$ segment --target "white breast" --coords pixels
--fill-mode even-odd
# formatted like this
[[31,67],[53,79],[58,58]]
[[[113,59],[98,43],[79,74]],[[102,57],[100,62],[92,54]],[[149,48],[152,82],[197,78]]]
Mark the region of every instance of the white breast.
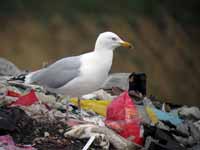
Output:
[[78,96],[82,95],[87,94],[96,90],[99,89],[104,82],[107,78],[112,64],[113,56],[113,51],[107,51],[103,52],[93,52],[82,55],[81,60],[80,76],[66,84],[64,87],[60,88],[61,91],[62,89],[62,93],[72,96]]
[[83,65],[81,67],[81,73],[88,76],[88,77],[92,75],[98,76],[98,77],[106,75],[109,73],[112,64],[113,56],[113,52],[111,51],[105,51],[101,52],[94,52],[83,55],[81,61]]

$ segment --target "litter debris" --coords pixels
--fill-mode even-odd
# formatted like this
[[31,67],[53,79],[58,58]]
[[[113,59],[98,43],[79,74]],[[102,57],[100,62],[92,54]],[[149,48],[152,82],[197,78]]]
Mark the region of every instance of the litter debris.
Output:
[[21,72],[17,67],[17,66],[13,64],[13,63],[9,61],[4,58],[0,58],[0,76],[15,76],[20,74]]
[[142,96],[146,96],[146,74],[144,73],[136,73],[134,72],[130,74],[128,78],[129,80],[129,92],[132,91],[138,92],[142,94]]
[[152,108],[148,106],[144,107],[146,108],[146,111],[151,121],[154,125],[160,121],[158,119]]
[[90,94],[84,95],[83,94],[82,98],[87,100],[88,99],[95,100],[93,99],[98,100],[113,100],[113,99],[117,97],[115,96],[114,96],[107,92],[102,89],[99,90],[94,92]]
[[44,137],[47,137],[51,135],[47,132],[44,132]]
[[114,74],[110,74],[106,81],[104,83],[102,87],[104,89],[111,89],[113,87],[119,87],[119,88],[124,90],[128,90],[129,84],[128,78],[130,74],[131,73],[112,73]]
[[178,111],[179,115],[184,118],[194,120],[200,120],[200,112],[199,108],[195,107],[185,107],[187,106],[180,108]]
[[146,139],[145,144],[145,148],[149,150],[149,149],[152,150],[160,149],[165,150],[181,150],[185,148],[175,140],[170,134],[170,133],[164,130],[157,128],[154,126],[148,125],[144,125],[144,136]]
[[182,121],[179,117],[178,114],[172,112],[170,113],[164,112],[158,109],[154,108],[147,107],[146,109],[149,115],[149,118],[151,118],[152,123],[156,124],[156,122],[157,124],[159,120],[166,121],[168,121],[174,125],[178,125],[182,123]]
[[113,100],[109,106],[108,106],[106,118],[106,125],[118,132],[120,135],[131,140],[132,141],[138,144],[142,144],[143,140],[143,139],[141,135],[142,130],[140,124],[141,120],[139,117],[139,115],[136,107],[132,100],[129,96],[127,91],[123,93],[120,96]]
[[82,150],[88,150],[88,149],[92,143],[95,139],[95,136],[91,136],[87,143]]
[[3,150],[36,150],[35,148],[30,145],[19,145],[19,144],[17,145],[15,144],[11,136],[7,135],[3,135],[5,136],[0,136],[0,149]]
[[6,97],[7,96],[16,97],[20,97],[21,95],[19,93],[9,90],[8,89]]
[[187,124],[188,131],[190,131],[190,134],[187,136],[183,137],[176,135],[173,136],[178,140],[176,141],[178,141],[184,145],[186,146],[189,145],[191,146],[195,144],[199,144],[200,142],[200,130],[194,126],[195,125],[191,122],[187,122],[186,126]]
[[[143,73],[134,73],[130,74],[116,74],[112,75],[105,85],[106,89],[102,89],[87,95],[83,96],[83,100],[81,100],[81,111],[77,106],[77,98],[70,98],[68,104],[68,109],[66,109],[66,97],[48,92],[43,87],[35,85],[28,85],[23,82],[23,75],[20,79],[17,77],[13,78],[10,76],[0,76],[0,149],[5,150],[38,150],[43,149],[53,150],[57,149],[60,150],[70,149],[74,150],[101,149],[122,149],[133,150],[137,149],[146,150],[185,150],[198,150],[200,146],[200,111],[198,107],[192,107],[176,105],[160,101],[153,96],[147,97],[146,86],[146,75]],[[68,115],[65,114],[67,110]]]
[[[65,122],[60,121],[56,119],[52,120],[48,118],[48,115],[41,115],[39,119],[32,118],[32,114],[27,115],[21,108],[13,107],[9,108],[1,108],[0,115],[1,120],[0,129],[0,135],[8,135],[12,136],[14,140],[17,144],[15,145],[33,145],[34,148],[39,149],[46,149],[50,150],[61,149],[73,149],[75,150],[83,148],[86,142],[87,141],[68,138],[66,139],[64,136],[64,132],[65,132],[69,130],[69,128]],[[36,104],[29,106],[27,107],[31,107],[35,105]],[[62,128],[63,132],[59,132]],[[14,147],[13,149],[10,150],[14,150]]]
[[1,133],[0,135],[2,135],[2,133],[9,133],[15,131],[21,131],[19,130],[27,125],[25,124],[28,124],[31,120],[25,113],[23,110],[15,107],[10,107],[12,108],[0,108],[0,133]]
[[[80,107],[87,110],[91,110],[99,114],[99,115],[106,116],[106,110],[107,106],[112,102],[108,100],[81,100],[80,105],[82,106]],[[78,105],[78,100],[76,99],[70,99],[70,102],[76,105],[77,107]]]
[[64,134],[65,137],[72,137],[81,139],[84,138],[90,138],[91,136],[95,136],[95,142],[97,142],[96,144],[100,146],[104,149],[108,149],[109,147],[109,143],[111,143],[114,147],[115,148],[119,150],[134,150],[138,148],[140,146],[135,145],[131,142],[125,139],[118,135],[113,131],[112,130],[105,127],[102,127],[90,124],[86,124],[84,125],[78,125],[73,127],[72,130],[69,131]]
[[[32,89],[29,93],[23,96],[20,96],[15,102],[10,105],[13,106],[28,106],[33,104],[38,101],[38,99],[36,95],[35,96],[35,91],[33,90]],[[14,97],[15,97],[19,94],[15,94]]]

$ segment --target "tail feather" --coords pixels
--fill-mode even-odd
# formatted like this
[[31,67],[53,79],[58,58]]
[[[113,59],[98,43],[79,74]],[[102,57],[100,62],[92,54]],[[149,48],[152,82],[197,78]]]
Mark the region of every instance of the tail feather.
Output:
[[31,79],[32,73],[29,73],[25,78],[25,84],[31,84],[32,83]]
[[25,84],[32,84],[34,82],[32,78],[33,75],[39,71],[35,71],[33,72],[32,72],[27,75],[26,74],[25,80]]

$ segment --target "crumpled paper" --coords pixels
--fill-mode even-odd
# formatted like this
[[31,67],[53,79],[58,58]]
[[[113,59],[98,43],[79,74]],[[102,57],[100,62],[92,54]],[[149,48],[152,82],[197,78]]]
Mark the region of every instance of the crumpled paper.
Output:
[[95,140],[96,144],[102,147],[102,149],[109,149],[110,144],[112,144],[116,149],[121,150],[135,150],[139,147],[135,145],[132,142],[125,139],[110,129],[106,127],[101,127],[96,125],[90,124],[83,124],[81,125],[77,125],[75,126],[69,131],[64,134],[65,137],[72,137],[80,139],[86,138],[90,138],[91,136],[95,136]]

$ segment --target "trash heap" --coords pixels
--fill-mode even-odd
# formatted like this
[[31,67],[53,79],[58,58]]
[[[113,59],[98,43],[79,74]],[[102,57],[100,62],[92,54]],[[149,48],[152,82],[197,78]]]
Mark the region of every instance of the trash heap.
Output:
[[16,77],[5,75],[0,76],[0,150],[64,150],[68,149],[73,150],[102,149],[153,150],[200,150],[200,109],[196,107],[181,106],[168,103],[164,103],[157,100],[153,96],[149,97],[146,96],[146,75],[143,73],[121,74],[112,74],[104,85],[102,89],[93,93],[83,96],[81,102],[81,110],[78,109],[77,98],[72,98],[66,103],[66,96],[50,93],[43,88],[37,85],[26,85],[23,81],[25,75],[21,74]]

